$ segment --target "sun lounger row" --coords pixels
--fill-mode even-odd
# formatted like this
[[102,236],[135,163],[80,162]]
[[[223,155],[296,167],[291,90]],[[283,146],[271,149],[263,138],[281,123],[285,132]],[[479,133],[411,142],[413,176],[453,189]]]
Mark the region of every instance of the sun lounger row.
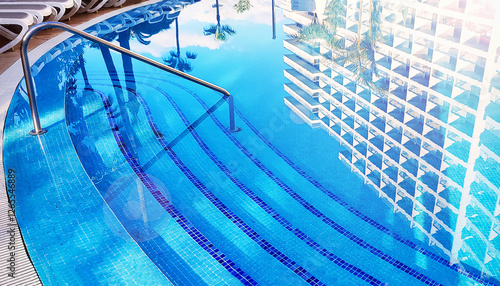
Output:
[[77,13],[91,13],[95,12],[103,7],[118,7],[126,2],[126,0],[0,0],[0,54],[8,50],[20,42],[23,36],[32,25],[42,22],[51,21],[63,21],[68,19]]

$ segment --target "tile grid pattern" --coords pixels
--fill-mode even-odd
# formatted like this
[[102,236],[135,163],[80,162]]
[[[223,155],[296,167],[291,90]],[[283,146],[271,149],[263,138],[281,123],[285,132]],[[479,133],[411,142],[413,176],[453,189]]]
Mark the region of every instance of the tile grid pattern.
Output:
[[[180,159],[175,153],[174,151],[169,148],[167,143],[163,136],[157,136],[155,135],[161,133],[156,124],[148,107],[142,98],[138,95],[138,99],[141,103],[145,111],[150,126],[158,141],[167,152],[169,156],[179,168],[186,176],[203,194],[218,209],[239,228],[262,248],[288,268],[295,273],[310,285],[325,285],[305,269],[287,256],[270,243],[263,238],[228,208],[211,192],[208,189]],[[181,112],[175,105],[174,107],[177,112]],[[184,120],[184,117],[183,120],[189,127],[189,123]],[[206,112],[211,112],[210,110]]]
[[321,184],[302,170],[287,157],[283,154],[262,135],[243,115],[240,111],[236,110],[235,111],[238,115],[263,142],[285,161],[304,178],[328,196],[346,209],[372,226],[416,251],[463,275],[479,283],[487,285],[494,285],[488,283],[481,278],[467,271],[456,264],[450,264],[449,260],[447,260],[415,244],[414,242],[407,240],[400,236],[390,231],[389,229],[361,213],[361,212],[354,208],[334,194]]
[[[401,262],[393,258],[367,243],[344,228],[329,218],[300,196],[290,188],[287,184],[282,181],[249,152],[224,126],[215,116],[211,115],[211,117],[215,123],[238,148],[260,169],[279,186],[293,198],[314,215],[319,218],[329,226],[349,239],[381,259],[428,285],[440,285],[436,282]],[[199,102],[204,108],[208,108],[204,102],[195,94],[191,93]],[[178,87],[183,88],[182,86],[177,85]]]
[[[7,247],[10,240],[10,234],[6,232],[12,228],[11,224],[15,219],[16,243],[16,277],[9,282],[6,278],[9,270],[3,264],[0,268],[0,277],[2,285],[42,285],[40,278],[30,258],[25,246],[24,239],[15,217],[7,215],[10,208],[5,180],[5,171],[3,167],[3,152],[0,151],[0,189],[5,191],[0,192],[0,261],[7,261],[11,252]],[[0,91],[0,121],[4,123],[7,113],[7,109],[18,84],[23,79],[23,74],[20,58],[4,71],[0,73],[0,86],[2,87]],[[88,27],[105,19],[135,8],[152,4],[163,0],[148,0],[146,2],[135,4],[111,11],[107,13],[87,21],[82,24],[77,26],[78,29],[83,30]],[[57,43],[61,42],[69,37],[70,33],[63,33],[41,44],[29,52],[29,57],[33,63]],[[2,124],[0,135],[0,149],[3,151],[3,136],[4,124]]]
[[[237,178],[231,174],[231,172],[217,157],[202,140],[196,131],[194,129],[191,133],[198,144],[207,155],[228,178],[253,201],[271,216],[285,228],[307,244],[309,246],[332,262],[339,266],[372,285],[383,285],[383,282],[382,282],[353,265],[347,262],[324,248],[300,230],[295,227],[276,211],[272,208],[259,197]],[[174,108],[186,126],[190,126],[188,120],[170,96],[162,90],[152,86],[151,87],[163,94]],[[149,109],[146,102],[144,100],[140,95],[136,93],[137,98],[145,110]],[[156,135],[159,134],[157,129],[152,130],[159,141],[163,137]]]
[[[126,145],[124,140],[116,123],[114,115],[111,109],[111,103],[107,97],[101,93],[98,93],[101,97],[105,108],[107,117],[116,142],[120,150],[124,156],[127,162],[141,181],[151,193],[153,196],[169,214],[186,232],[190,237],[194,240],[219,263],[234,276],[245,285],[257,285],[256,281],[248,275],[232,261],[229,259],[218,249],[175,208],[168,200],[157,188],[155,184],[143,170],[136,159],[133,156]],[[88,89],[91,91],[97,92],[93,89]]]
[[[1,263],[0,278],[2,285],[42,285],[38,274],[35,270],[25,246],[14,212],[15,210],[12,208],[8,198],[8,189],[13,191],[9,194],[15,198],[15,190],[8,188],[5,184],[6,180],[4,176],[3,178],[0,178],[0,189],[7,190],[4,192],[0,192],[0,202],[6,202],[6,207],[1,206],[0,223],[1,227],[0,238],[0,259]],[[8,268],[11,266],[9,260],[13,256],[15,260],[14,271],[12,271]],[[3,175],[6,173],[2,172],[0,173]],[[3,172],[3,165],[1,169]],[[12,252],[14,255],[10,256]]]

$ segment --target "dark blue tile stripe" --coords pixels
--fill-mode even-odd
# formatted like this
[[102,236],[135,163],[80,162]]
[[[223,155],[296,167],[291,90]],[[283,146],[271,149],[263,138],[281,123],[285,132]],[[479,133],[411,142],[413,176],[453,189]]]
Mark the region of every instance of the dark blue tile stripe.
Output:
[[356,216],[360,218],[372,226],[377,229],[414,250],[426,256],[448,268],[455,271],[460,274],[477,282],[486,285],[496,285],[489,283],[482,278],[464,269],[457,264],[450,264],[450,261],[438,255],[431,252],[409,240],[406,239],[391,231],[391,230],[365,215],[344,201],[329,190],[316,180],[310,176],[294,163],[262,135],[244,116],[239,110],[234,110],[237,114],[246,125],[271,149],[291,167],[304,178],[309,182],[347,210]]
[[[217,157],[203,141],[194,129],[191,133],[198,144],[207,155],[228,178],[241,190],[260,207],[270,215],[286,229],[303,241],[309,246],[335,264],[348,271],[355,276],[373,285],[383,285],[384,283],[353,265],[348,263],[339,257],[324,248],[300,230],[296,228],[275,210],[266,203],[237,178],[233,176],[231,172]],[[170,96],[164,91],[153,86],[149,86],[152,88],[163,94],[174,108],[183,122],[187,127],[190,124],[186,117]],[[144,109],[149,111],[149,108],[143,98],[138,94],[134,92]],[[153,129],[154,134],[158,140],[162,140],[163,136],[159,136],[156,134],[161,134],[158,129]],[[151,117],[152,124],[156,125]]]
[[111,109],[111,104],[107,97],[102,93],[92,89],[88,88],[89,91],[97,92],[100,96],[106,111],[107,118],[117,144],[124,157],[137,176],[150,192],[153,196],[169,214],[186,232],[190,237],[194,240],[219,263],[234,276],[245,285],[257,285],[256,281],[248,275],[224,254],[184,217],[162,194],[157,188],[155,184],[143,170],[138,162],[133,156],[124,141],[115,120],[115,117]]
[[[390,256],[359,238],[329,218],[301,197],[271,171],[243,146],[212,113],[211,116],[214,122],[225,134],[240,150],[248,158],[271,179],[294,199],[303,206],[310,212],[335,230],[381,259],[428,285],[440,285],[440,284]],[[203,108],[208,109],[208,107],[196,94],[176,83],[172,82],[171,83],[188,92],[198,101]]]
[[[406,239],[394,233],[387,228],[363,214],[334,194],[321,184],[305,172],[278,149],[261,134],[244,116],[240,111],[235,110],[237,114],[240,118],[262,141],[281,158],[298,173],[317,188],[354,215],[358,217],[377,229],[414,250],[426,256],[456,272],[479,283],[486,285],[496,285],[485,280],[481,277],[464,269],[457,264],[450,264],[449,260],[431,252],[422,247],[417,245],[413,242]],[[189,92],[186,88],[174,82],[166,80],[162,78],[154,78],[157,80],[171,83]],[[148,73],[147,77],[152,77]]]
[[[431,258],[449,268],[454,270],[459,273],[480,283],[485,283],[485,285],[496,285],[494,284],[489,284],[480,277],[469,272],[456,264],[450,265],[449,261],[415,244],[414,242],[407,240],[396,234],[384,226],[366,216],[331,192],[320,183],[306,173],[271,143],[253,126],[239,110],[235,109],[235,111],[242,120],[260,139],[292,168],[304,178],[313,185],[356,216],[362,219],[374,227],[397,240],[408,246],[414,250]],[[198,97],[198,102],[202,103],[199,98]]]
[[[363,214],[356,209],[345,202],[305,172],[267,140],[243,115],[240,111],[235,110],[237,114],[241,119],[263,142],[299,174],[313,185],[351,213],[358,217],[382,232],[418,252],[451,269],[464,276],[484,285],[496,285],[486,281],[482,278],[464,269],[456,264],[451,265],[449,261],[442,257],[429,251],[402,237],[394,233],[387,228]],[[156,79],[173,84],[189,92],[186,88],[174,82],[162,79]],[[226,130],[221,124],[220,128],[224,131]],[[198,97],[197,101],[201,101]],[[197,95],[190,93],[194,96]]]
[[[165,150],[169,156],[177,166],[185,175],[217,209],[231,221],[250,238],[258,244],[263,249],[285,266],[295,273],[310,285],[325,285],[305,269],[264,239],[226,206],[211,192],[207,188],[169,147],[167,142],[163,136],[156,136],[156,134],[161,134],[161,132],[154,121],[150,110],[148,106],[141,96],[136,96],[144,109],[150,126],[158,141]],[[175,110],[180,114],[182,113],[177,105],[173,105]],[[183,122],[188,126],[190,125],[183,116]],[[207,108],[207,113],[213,112],[213,110]],[[162,91],[157,89],[165,95]]]

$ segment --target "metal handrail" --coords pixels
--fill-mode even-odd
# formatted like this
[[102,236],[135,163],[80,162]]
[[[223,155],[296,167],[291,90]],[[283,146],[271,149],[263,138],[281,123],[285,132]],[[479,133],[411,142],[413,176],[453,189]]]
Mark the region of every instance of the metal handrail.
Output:
[[199,84],[222,94],[228,98],[229,110],[229,118],[230,122],[229,131],[236,132],[242,129],[235,126],[234,113],[234,100],[228,91],[218,86],[190,75],[148,58],[124,48],[113,44],[107,41],[90,34],[74,28],[66,24],[58,22],[45,22],[33,26],[24,36],[21,42],[21,58],[27,90],[30,107],[33,121],[34,129],[28,133],[32,135],[40,135],[48,131],[41,127],[37,105],[35,94],[35,88],[28,57],[28,44],[31,38],[37,33],[43,30],[51,28],[58,28],[80,36],[84,38],[98,43],[118,52],[126,54],[131,57],[193,82]]

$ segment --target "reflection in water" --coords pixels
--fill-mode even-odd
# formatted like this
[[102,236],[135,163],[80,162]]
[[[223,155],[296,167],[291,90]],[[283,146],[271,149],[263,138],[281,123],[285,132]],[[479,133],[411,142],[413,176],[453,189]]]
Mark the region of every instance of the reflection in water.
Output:
[[133,127],[133,124],[138,115],[133,113],[138,111],[135,101],[132,93],[128,93],[128,98],[126,99],[119,79],[117,70],[113,62],[109,48],[102,46],[100,48],[107,70],[108,74],[113,85],[114,92],[114,96],[109,96],[108,100],[111,105],[109,108],[115,115],[116,124],[118,128],[125,131],[123,135],[123,140],[127,146],[131,146],[130,151],[133,156],[136,160],[139,160],[138,151],[141,147],[140,141]]
[[238,2],[234,5],[234,9],[235,9],[237,13],[242,13],[249,10],[252,6],[250,2],[250,0],[238,0]]
[[332,0],[328,4],[321,0],[284,1],[281,5],[287,18],[295,22],[284,26],[284,31],[292,37],[284,41],[284,46],[292,53],[285,55],[285,61],[291,68],[285,70],[285,75],[290,82],[285,84],[285,90],[290,94],[284,101],[290,108],[314,128],[320,127],[339,140],[344,149],[338,156],[375,189],[383,200],[410,221],[416,232],[424,232],[430,245],[435,245],[450,257],[452,262],[474,267],[485,276],[500,277],[500,128],[500,76],[497,51],[500,45],[500,19],[492,1],[457,0],[453,1],[427,1],[357,0]]
[[[137,124],[140,105],[135,95],[136,89],[135,77],[133,69],[132,59],[127,55],[121,54],[123,70],[125,74],[125,89],[123,88],[119,78],[118,73],[112,58],[109,48],[102,46],[97,46],[100,50],[105,63],[107,71],[114,90],[114,96],[110,96],[108,99],[111,104],[110,108],[117,114],[115,119],[118,127],[127,131],[123,136],[124,142],[129,146],[131,146],[130,150],[135,159],[139,161],[137,150],[142,147],[138,136],[132,127]],[[175,20],[176,24],[179,11],[173,9],[165,4],[160,3],[158,6],[150,6],[151,11],[139,17],[127,26],[119,26],[115,25],[115,30],[103,37],[109,41],[117,39],[122,48],[130,49],[130,41],[132,37],[144,45],[149,45],[151,37],[162,31],[170,28],[170,24]],[[124,23],[124,19],[130,18],[124,13],[110,19],[111,23]],[[180,49],[178,51],[180,58]]]
[[[68,132],[71,136],[73,144],[79,155],[88,159],[88,162],[94,167],[88,170],[89,177],[93,180],[98,180],[102,179],[104,172],[105,164],[101,157],[100,157],[93,141],[89,136],[89,127],[86,122],[84,112],[81,106],[84,106],[85,100],[90,93],[87,89],[84,89],[80,92],[78,92],[78,82],[75,76],[78,71],[81,71],[84,78],[84,84],[85,88],[91,88],[85,68],[85,63],[82,52],[80,59],[75,62],[74,68],[70,72],[66,84],[66,108]],[[70,122],[69,115],[73,118]]]
[[178,19],[176,16],[175,20],[176,34],[176,43],[177,51],[170,51],[168,58],[163,58],[164,63],[171,67],[179,70],[183,72],[191,72],[193,68],[189,59],[196,59],[197,55],[194,53],[187,51],[186,54],[186,58],[182,57],[180,49],[179,34],[178,23]]
[[228,36],[232,36],[232,35],[236,34],[236,32],[233,28],[228,25],[221,25],[220,20],[220,14],[219,9],[220,5],[218,0],[216,0],[216,4],[214,5],[216,9],[216,16],[217,24],[212,24],[207,27],[203,28],[205,36],[210,35],[214,35],[216,41],[221,41],[223,42],[228,40]]
[[[73,143],[78,151],[79,156],[85,157],[90,167],[86,169],[93,182],[98,182],[102,179],[104,170],[106,166],[95,148],[93,140],[89,139],[88,127],[84,119],[83,110],[79,107],[84,106],[84,99],[88,97],[86,93],[90,94],[94,93],[85,69],[85,64],[82,57],[77,61],[70,57],[75,64],[71,70],[66,81],[67,109],[67,114],[73,118],[68,127]],[[125,76],[125,89],[122,85],[118,76],[117,68],[114,63],[109,49],[87,41],[86,45],[100,49],[114,93],[107,98],[111,104],[111,108],[115,113],[118,127],[127,130],[123,139],[131,148],[132,155],[138,160],[137,150],[141,145],[133,126],[137,125],[140,105],[134,93],[136,89],[135,77],[131,58],[125,54],[121,54],[123,72]],[[143,45],[150,45],[150,38],[161,31],[169,29],[170,25],[179,14],[179,9],[175,10],[164,3],[148,6],[149,10],[140,11],[142,16],[135,15],[135,11],[128,12],[136,17],[132,22],[130,14],[124,13],[107,20],[96,26],[89,28],[89,33],[102,26],[115,28],[107,34],[103,38],[109,41],[117,40],[121,47],[130,49],[130,39],[134,38]],[[83,75],[85,88],[81,93],[77,92],[77,82],[75,75],[80,69]],[[76,55],[83,55],[83,45],[78,45]]]
[[273,35],[273,39],[276,39],[276,25],[275,8],[275,0],[272,0],[272,25]]

